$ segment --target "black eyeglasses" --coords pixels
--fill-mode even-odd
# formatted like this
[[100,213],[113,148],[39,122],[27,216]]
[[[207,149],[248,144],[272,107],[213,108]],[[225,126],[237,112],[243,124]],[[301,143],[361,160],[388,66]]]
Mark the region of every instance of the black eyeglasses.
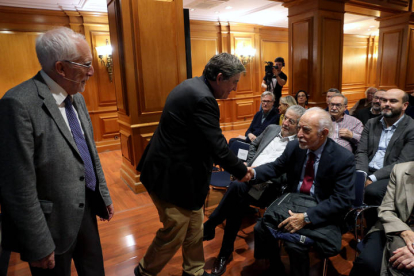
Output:
[[65,62],[67,62],[71,64],[83,67],[88,69],[92,67],[92,63],[90,62],[89,62],[86,64],[82,64],[67,60],[62,60]]
[[343,107],[343,105],[341,104],[330,103],[329,105],[332,107],[334,107],[339,108],[339,109]]
[[273,102],[275,101],[264,100],[260,101],[265,104],[268,104]]

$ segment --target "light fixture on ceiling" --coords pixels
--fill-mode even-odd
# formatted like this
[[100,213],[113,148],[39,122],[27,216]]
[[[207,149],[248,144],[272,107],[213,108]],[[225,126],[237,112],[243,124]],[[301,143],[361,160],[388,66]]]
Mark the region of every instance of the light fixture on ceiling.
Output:
[[[99,46],[94,48],[96,49],[100,62],[105,66],[108,73],[109,79],[111,83],[113,79],[113,71],[112,52],[112,48],[110,44],[109,43],[108,39],[106,39],[106,45],[104,46]],[[104,59],[104,58],[106,58],[106,63]]]
[[252,61],[255,55],[256,51],[256,49],[255,49],[250,46],[245,46],[243,42],[242,46],[241,44],[239,45],[238,46],[236,50],[236,54],[240,59],[243,65],[246,66],[248,63]]
[[228,6],[224,8],[228,10],[231,9],[233,8],[231,6]]

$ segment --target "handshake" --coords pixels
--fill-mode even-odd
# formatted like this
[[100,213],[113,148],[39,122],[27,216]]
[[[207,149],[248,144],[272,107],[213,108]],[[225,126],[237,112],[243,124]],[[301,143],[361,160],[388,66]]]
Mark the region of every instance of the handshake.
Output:
[[[247,167],[247,172],[245,176],[241,179],[238,181],[243,182],[249,182],[254,176],[254,171],[253,167]],[[235,180],[233,179],[234,177],[232,176],[232,180]]]

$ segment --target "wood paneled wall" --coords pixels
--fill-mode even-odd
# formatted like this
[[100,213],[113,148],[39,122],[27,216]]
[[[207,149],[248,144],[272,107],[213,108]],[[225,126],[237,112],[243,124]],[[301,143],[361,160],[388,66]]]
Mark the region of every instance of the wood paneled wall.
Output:
[[[263,90],[261,84],[264,73],[265,61],[272,61],[279,56],[284,57],[286,65],[283,70],[288,76],[288,82],[283,88],[282,95],[289,95],[289,82],[293,77],[301,80],[292,88],[293,92],[302,89],[309,92],[309,79],[312,75],[307,58],[312,40],[303,29],[309,28],[309,24],[306,20],[295,25],[295,30],[299,35],[293,35],[293,46],[301,44],[303,55],[296,55],[292,57],[301,68],[309,69],[307,74],[303,74],[303,70],[293,70],[293,76],[289,76],[288,34],[288,30],[284,28],[267,27],[236,23],[229,23],[221,24],[217,22],[197,21],[190,21],[193,76],[200,76],[208,60],[214,55],[221,52],[228,52],[235,53],[238,47],[251,46],[257,50],[254,60],[246,66],[246,73],[242,75],[237,91],[231,93],[227,100],[218,100],[221,114],[221,125],[224,130],[241,129],[247,129],[255,113],[260,109],[260,96]],[[349,35],[344,35],[343,56],[342,90],[348,98],[350,107],[363,96],[367,87],[375,85],[376,59],[378,48],[378,41],[376,37]],[[309,44],[303,43],[305,40]]]
[[105,66],[99,62],[95,47],[104,45],[109,37],[107,14],[94,12],[77,12],[69,11],[65,12],[4,7],[0,7],[0,47],[1,51],[0,60],[0,95],[1,98],[9,89],[34,76],[41,68],[38,62],[35,50],[35,39],[39,34],[58,26],[65,26],[84,34],[92,50],[95,74],[88,82],[83,94],[92,120],[96,144],[99,151],[116,149],[120,149],[119,130],[114,82],[110,82]]

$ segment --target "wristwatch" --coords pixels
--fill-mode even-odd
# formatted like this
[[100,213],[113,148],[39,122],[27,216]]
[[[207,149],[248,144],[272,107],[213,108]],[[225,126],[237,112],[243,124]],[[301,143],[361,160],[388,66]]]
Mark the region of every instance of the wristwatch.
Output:
[[304,214],[304,219],[305,223],[309,224],[310,223],[312,222],[310,220],[307,213],[306,212],[302,213]]

